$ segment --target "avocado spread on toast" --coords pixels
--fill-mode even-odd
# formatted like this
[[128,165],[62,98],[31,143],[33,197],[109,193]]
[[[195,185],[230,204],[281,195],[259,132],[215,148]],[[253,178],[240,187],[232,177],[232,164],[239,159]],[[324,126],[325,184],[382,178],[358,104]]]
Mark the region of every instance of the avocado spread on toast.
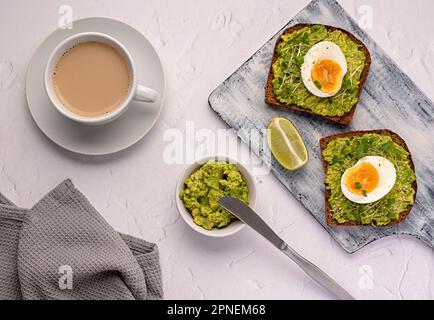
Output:
[[[272,67],[274,78],[272,82],[272,90],[277,100],[286,105],[295,104],[302,108],[308,109],[316,114],[326,116],[341,116],[350,111],[353,106],[358,102],[358,93],[362,72],[365,66],[366,60],[366,56],[361,47],[361,45],[354,42],[344,33],[338,30],[329,31],[323,25],[314,25],[300,29],[289,34],[285,34],[281,36],[282,41],[277,45],[276,51],[278,56]],[[344,77],[341,89],[334,96],[325,98],[318,97],[309,92],[304,85],[302,80],[300,68],[304,61],[304,57],[310,48],[320,41],[329,41],[333,42],[340,47],[346,59],[347,65],[347,72]]]
[[[378,226],[386,225],[399,218],[400,213],[406,210],[409,205],[413,205],[415,191],[412,186],[416,179],[415,174],[410,164],[409,153],[401,146],[394,142],[390,136],[377,134],[367,134],[362,136],[346,137],[338,137],[330,141],[322,153],[324,160],[329,165],[326,174],[326,189],[330,191],[329,203],[333,218],[339,223],[345,223],[351,221],[356,221],[362,224]],[[353,166],[358,160],[365,156],[381,156],[391,161],[395,168],[397,176],[396,181],[392,189],[385,197],[375,202],[367,204],[360,204],[352,202],[345,197],[341,190],[341,177],[345,170]]]
[[235,217],[228,211],[219,205],[217,202],[222,196],[229,195],[238,198],[248,204],[249,204],[248,196],[249,192],[247,184],[244,178],[238,169],[235,164],[210,160],[185,180],[185,188],[179,195],[185,206],[191,213],[195,223],[205,229],[210,230],[213,228],[221,228],[227,226]]

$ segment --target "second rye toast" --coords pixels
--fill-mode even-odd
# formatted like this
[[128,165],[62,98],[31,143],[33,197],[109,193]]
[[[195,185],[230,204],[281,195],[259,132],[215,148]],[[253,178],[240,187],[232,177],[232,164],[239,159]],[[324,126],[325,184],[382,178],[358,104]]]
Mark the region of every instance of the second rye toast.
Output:
[[[368,225],[374,226],[383,225],[394,225],[404,220],[410,212],[415,200],[417,190],[417,186],[414,166],[410,152],[404,140],[397,134],[389,130],[382,129],[380,130],[355,131],[338,134],[325,137],[320,140],[320,147],[323,160],[323,165],[325,176],[325,200],[326,222],[332,226],[345,226]],[[343,193],[342,176],[346,170],[356,166],[363,159],[368,157],[376,159],[372,156],[389,160],[396,170],[396,179],[391,190],[378,200],[361,204],[350,201]],[[390,174],[386,174],[386,179],[390,178]],[[381,167],[377,169],[381,172]]]

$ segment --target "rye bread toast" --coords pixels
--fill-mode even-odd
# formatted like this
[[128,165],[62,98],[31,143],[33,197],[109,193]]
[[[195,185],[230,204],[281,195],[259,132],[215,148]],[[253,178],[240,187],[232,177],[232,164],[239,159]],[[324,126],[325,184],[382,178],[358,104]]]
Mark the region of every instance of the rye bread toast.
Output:
[[[354,105],[348,112],[341,116],[323,116],[315,113],[308,109],[299,106],[295,104],[286,105],[277,100],[272,89],[272,83],[274,76],[272,69],[272,66],[278,57],[276,50],[278,45],[282,40],[280,36],[276,42],[273,54],[265,90],[265,102],[273,106],[282,107],[302,112],[324,118],[341,125],[347,125],[351,120],[354,114],[357,103],[369,71],[371,60],[370,54],[366,46],[358,39],[350,33],[342,29],[324,25],[328,31],[338,30],[344,33],[354,42],[361,45],[361,49],[364,53],[366,57],[366,61],[365,66],[361,74],[359,87],[356,95],[357,101]],[[282,35],[291,33],[302,28],[313,26],[313,24],[297,24],[285,30]]]
[[[328,136],[320,139],[320,144],[321,154],[327,146],[329,142],[339,137],[347,137],[362,136],[366,134],[376,134],[387,135],[391,137],[393,141],[405,149],[409,153],[408,157],[410,165],[413,171],[415,171],[414,166],[412,159],[411,154],[404,140],[397,134],[389,130],[385,129],[378,130],[358,131],[349,132]],[[339,223],[334,219],[333,219],[329,202],[330,192],[329,190],[325,189],[325,198],[326,220],[327,224],[331,226],[368,226],[356,221],[351,221],[344,223]],[[413,205],[408,205],[406,210],[400,213],[398,219],[391,222],[386,226],[391,226],[397,224],[406,219],[410,212]],[[326,175],[328,168],[328,163],[323,159],[323,164],[324,174]],[[412,187],[415,191],[414,198],[416,197],[417,189],[417,185],[416,180],[412,183]]]

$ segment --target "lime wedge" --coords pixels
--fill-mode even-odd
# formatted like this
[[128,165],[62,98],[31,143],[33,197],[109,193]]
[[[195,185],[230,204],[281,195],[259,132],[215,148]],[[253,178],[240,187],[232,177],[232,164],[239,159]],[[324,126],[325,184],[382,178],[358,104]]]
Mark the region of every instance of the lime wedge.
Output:
[[306,164],[308,160],[308,153],[305,145],[298,131],[290,121],[284,118],[272,118],[267,129],[267,138],[269,147],[276,160],[286,169],[292,171],[300,168]]

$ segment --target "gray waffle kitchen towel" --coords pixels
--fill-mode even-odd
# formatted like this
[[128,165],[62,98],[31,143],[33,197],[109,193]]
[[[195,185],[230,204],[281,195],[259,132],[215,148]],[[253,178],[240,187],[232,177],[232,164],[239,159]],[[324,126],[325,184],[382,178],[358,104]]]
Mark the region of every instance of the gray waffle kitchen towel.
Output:
[[13,300],[22,299],[19,282],[17,266],[17,258],[19,235],[22,223],[26,214],[26,210],[14,207],[12,203],[0,193],[0,299]]
[[[8,236],[0,241],[0,298],[11,299],[102,299],[159,299],[163,297],[160,266],[156,245],[127,235],[116,233],[98,213],[83,195],[75,188],[70,180],[66,180],[47,195],[30,210],[14,208],[10,202],[1,195],[0,199],[4,204],[0,204],[0,232],[7,230]],[[72,288],[59,286],[59,280],[66,269],[72,276]],[[9,267],[4,267],[4,261]]]

